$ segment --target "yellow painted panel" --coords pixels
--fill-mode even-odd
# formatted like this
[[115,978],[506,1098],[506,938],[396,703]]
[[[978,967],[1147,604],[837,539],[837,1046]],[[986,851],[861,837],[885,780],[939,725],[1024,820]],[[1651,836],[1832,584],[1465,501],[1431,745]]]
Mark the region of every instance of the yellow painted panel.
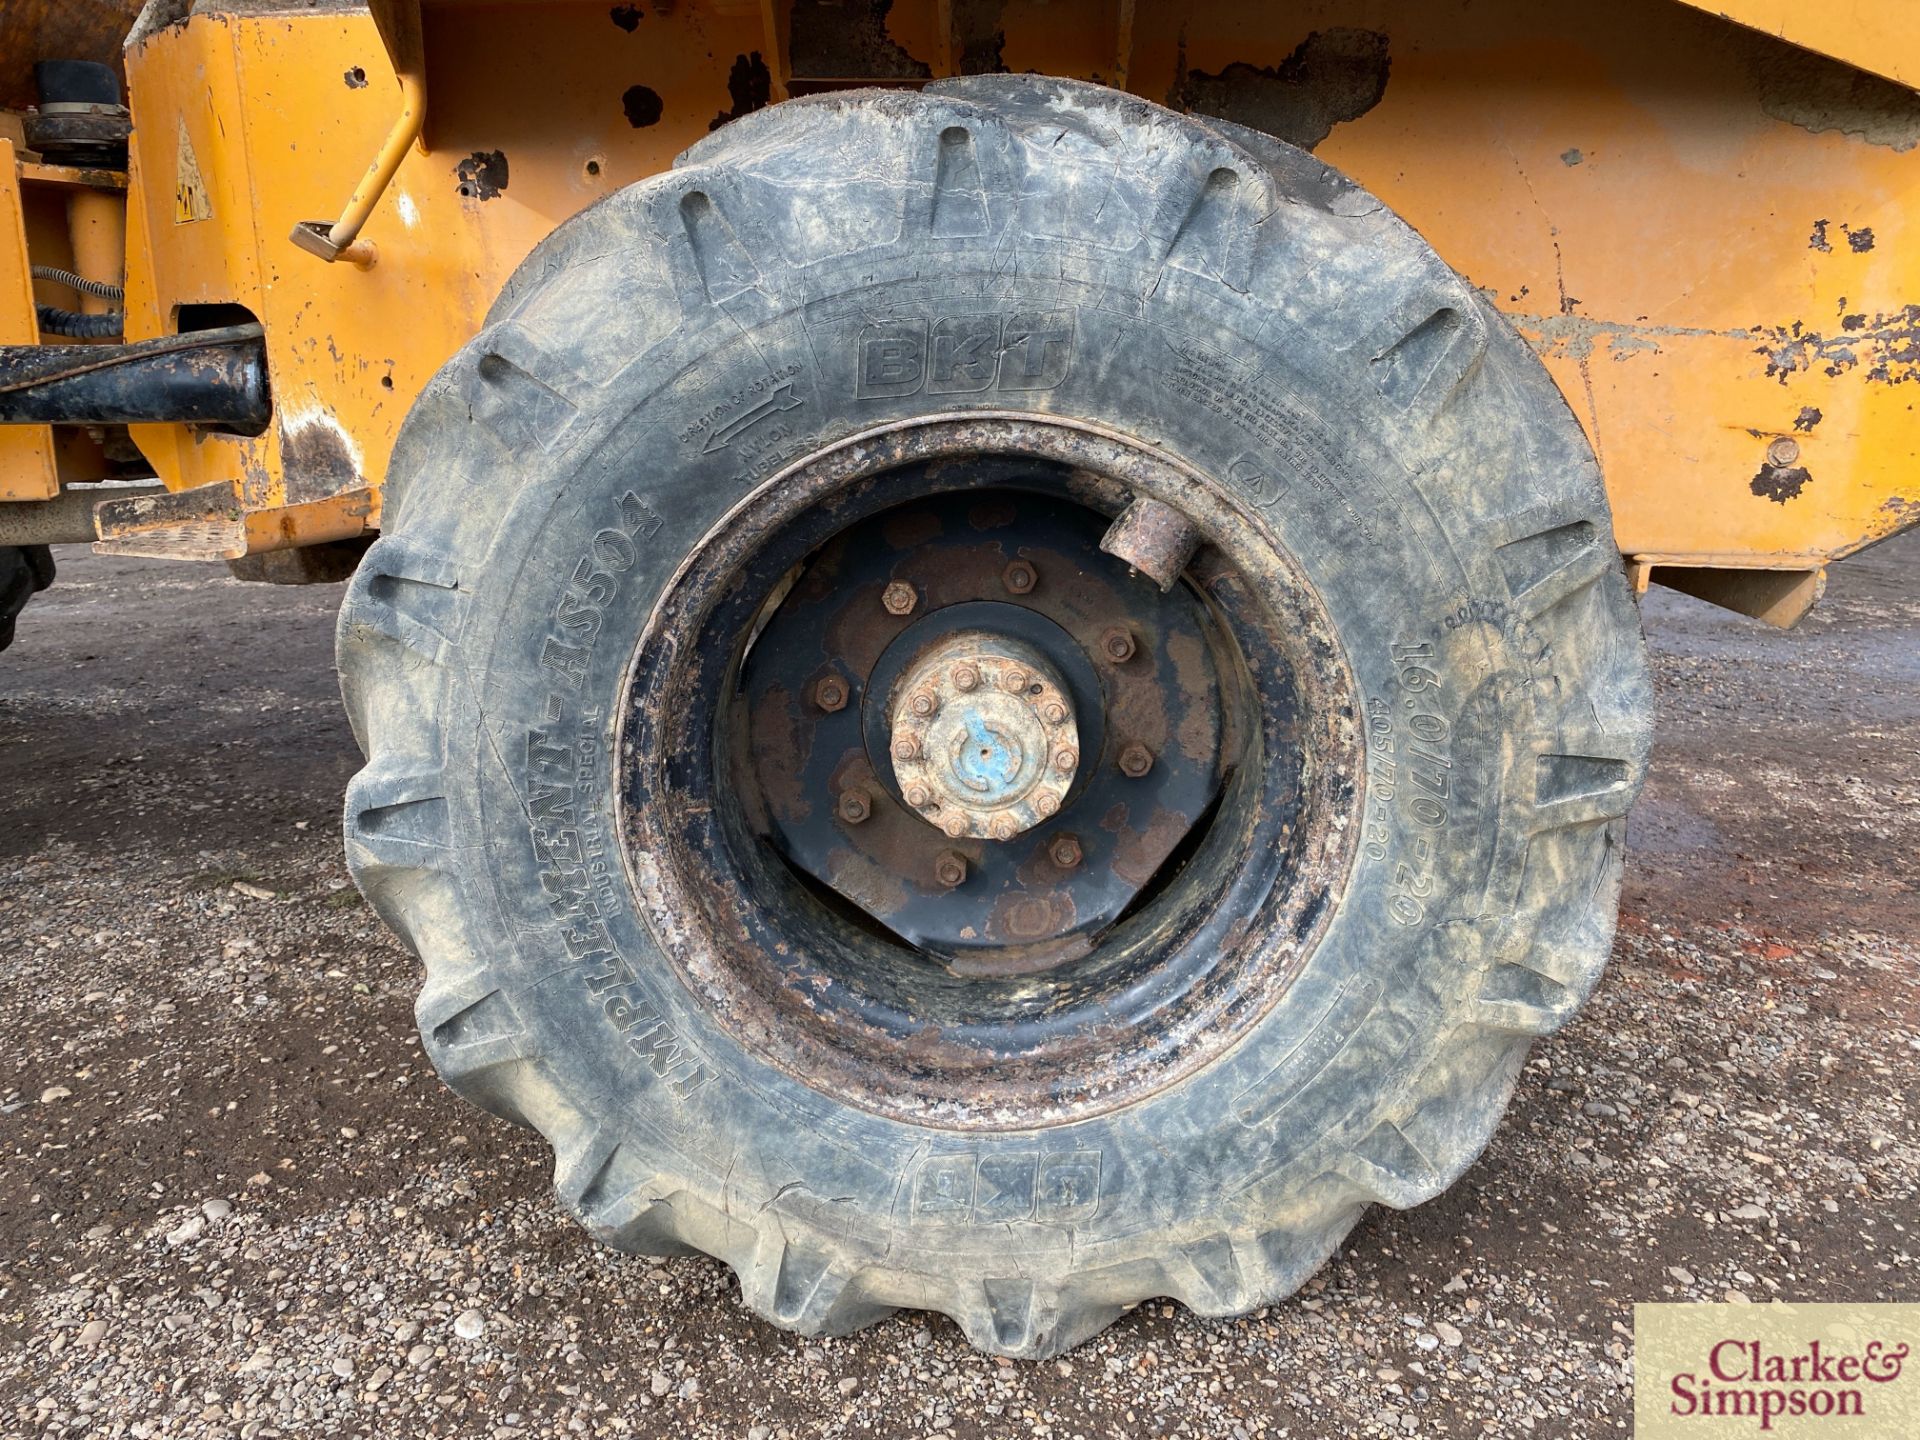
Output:
[[[1780,93],[1780,43],[1660,0],[1623,0],[1605,7],[1540,6],[1529,0],[1482,0],[1470,6],[1387,0],[1365,6],[1310,0],[1278,14],[1224,0],[1196,0],[1176,12],[1140,7],[1135,52],[1135,86],[1158,99],[1237,64],[1280,73],[1309,34],[1364,19],[1388,40],[1390,66],[1377,105],[1333,125],[1316,153],[1376,192],[1503,310],[1539,349],[1602,458],[1623,551],[1791,561],[1839,555],[1899,528],[1920,513],[1920,229],[1920,150],[1782,118],[1794,96]],[[1791,464],[1768,468],[1769,448],[1785,442],[1799,451]]]
[[[15,152],[12,142],[0,137],[0,344],[31,344],[39,341]],[[59,488],[50,426],[0,426],[0,501],[38,500],[56,496]]]
[[[1870,78],[1839,107],[1832,88],[1855,71],[1671,0],[1556,7],[1531,0],[1301,0],[1280,8],[1221,0],[1146,5],[1117,0],[1012,0],[994,10],[942,0],[897,0],[885,21],[889,40],[937,73],[951,61],[1110,79],[1124,59],[1131,89],[1166,104],[1226,105],[1247,123],[1306,127],[1318,153],[1379,194],[1514,320],[1541,352],[1603,460],[1623,549],[1661,557],[1810,567],[1897,528],[1916,513],[1920,372],[1920,104]],[[137,438],[173,487],[232,482],[256,510],[379,485],[404,410],[442,361],[474,332],[513,265],[554,226],[604,193],[658,170],[713,125],[773,92],[765,5],[688,0],[624,27],[604,3],[456,4],[427,10],[427,131],[363,232],[379,256],[372,270],[325,264],[286,239],[295,222],[335,217],[396,115],[398,87],[372,22],[364,14],[196,15],[151,37],[128,59],[136,126],[130,246],[130,334],[165,333],[179,303],[241,302],[266,324],[277,419],[259,439],[196,438],[182,427],[143,427]],[[1379,64],[1313,69],[1328,40]],[[1841,6],[1864,24],[1889,7]]]

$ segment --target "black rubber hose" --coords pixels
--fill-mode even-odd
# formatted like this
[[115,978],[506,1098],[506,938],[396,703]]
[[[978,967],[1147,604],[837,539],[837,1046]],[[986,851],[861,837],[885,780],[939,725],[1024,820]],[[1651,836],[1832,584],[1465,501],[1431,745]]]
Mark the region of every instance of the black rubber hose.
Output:
[[39,328],[44,333],[70,338],[97,339],[120,337],[123,333],[124,312],[109,312],[98,314],[83,314],[44,304],[36,304],[36,312]]
[[107,282],[87,278],[67,269],[46,265],[32,265],[31,270],[32,279],[58,284],[82,293],[105,300],[118,302],[124,299],[123,287]]

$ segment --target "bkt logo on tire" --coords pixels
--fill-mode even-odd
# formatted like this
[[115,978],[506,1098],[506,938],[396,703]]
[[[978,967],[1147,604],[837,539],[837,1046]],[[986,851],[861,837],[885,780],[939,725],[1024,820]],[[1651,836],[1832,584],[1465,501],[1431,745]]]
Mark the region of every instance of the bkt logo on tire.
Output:
[[949,316],[932,320],[920,318],[890,320],[865,326],[859,337],[856,394],[860,398],[979,392],[989,390],[1041,390],[1059,385],[1071,365],[1074,331],[1071,311]]

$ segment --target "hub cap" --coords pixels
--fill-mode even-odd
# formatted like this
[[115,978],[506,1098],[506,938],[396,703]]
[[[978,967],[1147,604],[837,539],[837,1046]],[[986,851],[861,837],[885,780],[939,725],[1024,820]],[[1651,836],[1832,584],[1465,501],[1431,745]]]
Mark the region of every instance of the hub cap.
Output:
[[972,837],[1008,841],[1058,813],[1079,768],[1079,733],[1065,683],[1038,649],[1012,638],[968,630],[925,655],[904,676],[889,713],[894,768],[907,804],[951,838]]

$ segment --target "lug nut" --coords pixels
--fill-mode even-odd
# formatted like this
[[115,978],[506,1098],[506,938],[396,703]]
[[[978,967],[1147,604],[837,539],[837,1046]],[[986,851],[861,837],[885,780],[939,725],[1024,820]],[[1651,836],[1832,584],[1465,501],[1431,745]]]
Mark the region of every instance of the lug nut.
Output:
[[1055,752],[1053,759],[1054,768],[1061,774],[1072,774],[1079,764],[1079,756],[1077,751],[1071,747],[1063,746]]
[[917,782],[906,787],[904,797],[908,805],[915,809],[923,809],[931,805],[932,795],[927,786]]
[[1118,765],[1123,774],[1131,778],[1142,778],[1149,772],[1154,762],[1153,753],[1143,745],[1135,743],[1128,745],[1122,750],[1118,759]]
[[1047,723],[1056,725],[1064,723],[1068,717],[1069,712],[1065,704],[1057,699],[1047,702],[1042,708],[1043,717]]
[[1133,636],[1124,626],[1114,626],[1104,631],[1102,639],[1102,646],[1107,658],[1115,663],[1124,663],[1134,656],[1136,648]]
[[918,598],[915,588],[909,583],[902,581],[894,581],[887,584],[883,592],[882,601],[884,607],[889,614],[903,617],[911,614],[916,607]]
[[850,788],[841,794],[838,809],[840,817],[849,824],[861,824],[871,816],[871,803],[867,795],[859,789]]
[[828,675],[818,682],[815,691],[815,702],[820,709],[829,712],[838,712],[848,703],[849,695],[848,687],[845,681],[837,675]]
[[1043,817],[1050,817],[1058,812],[1061,802],[1060,796],[1056,792],[1048,791],[1042,791],[1035,797],[1034,806],[1036,813]]
[[1055,866],[1063,870],[1070,870],[1079,866],[1083,859],[1082,847],[1076,837],[1069,835],[1061,835],[1052,840],[1048,853]]
[[1015,667],[1004,672],[1001,683],[1006,692],[1019,695],[1027,689],[1031,681],[1031,676],[1026,670]]
[[895,759],[908,761],[918,758],[921,752],[919,741],[913,735],[901,735],[892,742],[891,753]]
[[941,824],[943,831],[952,838],[960,838],[968,833],[968,822],[964,817],[956,813],[948,816]]
[[981,682],[981,674],[977,667],[970,663],[964,663],[955,667],[951,673],[951,681],[955,688],[964,693],[977,689]]
[[1037,575],[1033,566],[1025,560],[1015,560],[1007,565],[1003,572],[1003,584],[1011,594],[1022,595],[1029,593],[1034,589],[1037,582]]
[[968,867],[965,857],[955,850],[941,851],[934,861],[934,872],[938,884],[949,889],[955,888],[965,882]]
[[916,717],[924,719],[933,717],[939,709],[938,697],[932,691],[924,691],[915,694],[911,699],[909,707],[912,714]]
[[1012,839],[1018,832],[1018,827],[1012,818],[1004,815],[994,818],[989,827],[989,832],[994,839],[1004,842]]

